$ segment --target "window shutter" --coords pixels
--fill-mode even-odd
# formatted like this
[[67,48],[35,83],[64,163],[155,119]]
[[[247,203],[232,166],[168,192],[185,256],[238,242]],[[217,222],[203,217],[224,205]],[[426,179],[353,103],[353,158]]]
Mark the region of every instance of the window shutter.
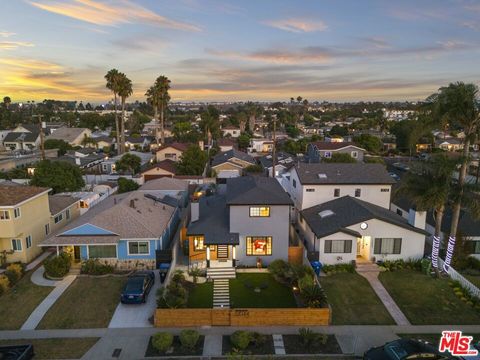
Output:
[[394,242],[393,254],[399,254],[401,253],[401,249],[402,239],[400,238],[396,238],[395,237]]
[[375,238],[374,250],[374,254],[381,254],[381,249],[382,239],[380,238]]
[[324,252],[327,253],[331,253],[332,251],[332,240],[325,240],[325,245]]
[[344,245],[344,252],[347,253],[351,253],[352,251],[352,240],[345,240]]

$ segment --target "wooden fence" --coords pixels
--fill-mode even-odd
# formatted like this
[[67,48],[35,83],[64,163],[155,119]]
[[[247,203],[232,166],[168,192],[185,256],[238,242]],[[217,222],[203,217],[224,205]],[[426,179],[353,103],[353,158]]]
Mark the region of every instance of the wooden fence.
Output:
[[331,318],[331,310],[328,308],[250,308],[246,309],[157,309],[155,313],[154,320],[155,327],[178,327],[201,326],[314,326],[329,325]]
[[304,254],[303,255],[304,250],[303,245],[298,245],[300,246],[289,246],[288,249],[288,262],[294,264],[303,264],[303,260]]

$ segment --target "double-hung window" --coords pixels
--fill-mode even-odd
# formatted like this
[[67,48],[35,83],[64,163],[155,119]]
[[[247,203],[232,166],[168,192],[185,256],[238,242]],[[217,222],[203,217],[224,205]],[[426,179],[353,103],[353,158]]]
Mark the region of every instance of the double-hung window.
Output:
[[0,210],[0,220],[8,220],[10,219],[10,215],[9,210]]
[[352,251],[352,240],[325,240],[324,253],[351,253]]
[[270,215],[270,207],[266,206],[258,206],[256,207],[250,207],[250,217],[269,217]]
[[334,190],[334,197],[339,197],[340,195],[340,190],[341,189],[337,188],[335,189]]
[[22,251],[22,244],[21,239],[13,239],[11,240],[12,244],[12,250],[16,252],[18,252]]
[[20,217],[20,208],[15,208],[14,211],[14,218],[16,218]]
[[62,213],[60,214],[56,216],[55,215],[54,222],[56,224],[63,220],[63,215]]
[[374,254],[401,254],[402,238],[375,238],[374,250]]
[[66,219],[69,220],[70,218],[70,209],[67,209],[65,213],[66,215]]
[[360,197],[361,195],[361,190],[362,189],[358,188],[356,189],[355,190],[355,197]]
[[88,252],[89,258],[93,259],[98,258],[116,258],[117,256],[117,252],[116,245],[89,245],[88,248]]
[[128,254],[131,255],[143,255],[148,254],[150,253],[149,248],[149,242],[147,241],[129,241],[128,244]]
[[32,236],[30,235],[29,234],[26,238],[26,247],[29,248],[32,246]]
[[472,245],[472,254],[480,254],[480,240],[474,240],[476,241],[471,241]]

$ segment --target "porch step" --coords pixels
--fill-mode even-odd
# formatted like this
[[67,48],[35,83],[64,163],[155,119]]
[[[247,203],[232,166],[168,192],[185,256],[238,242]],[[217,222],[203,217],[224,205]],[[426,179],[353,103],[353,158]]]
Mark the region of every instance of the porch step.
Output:
[[356,271],[359,273],[372,272],[379,272],[380,269],[379,268],[377,264],[371,263],[358,263],[356,267]]
[[208,268],[207,271],[207,278],[213,279],[214,280],[221,279],[225,279],[236,278],[236,272],[235,268],[231,267],[227,267],[223,268],[224,267],[219,267],[217,268]]
[[[230,308],[229,285],[229,280],[225,278],[219,279],[214,279],[213,284],[213,308]],[[235,273],[234,276],[235,278]]]

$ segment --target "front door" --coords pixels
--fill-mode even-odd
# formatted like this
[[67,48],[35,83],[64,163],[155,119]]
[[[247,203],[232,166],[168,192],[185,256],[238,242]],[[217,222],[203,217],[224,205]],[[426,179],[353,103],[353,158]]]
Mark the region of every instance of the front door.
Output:
[[228,259],[229,255],[228,245],[217,245],[217,258],[220,259]]
[[74,261],[76,262],[80,262],[81,260],[80,251],[80,247],[78,246],[74,246]]

